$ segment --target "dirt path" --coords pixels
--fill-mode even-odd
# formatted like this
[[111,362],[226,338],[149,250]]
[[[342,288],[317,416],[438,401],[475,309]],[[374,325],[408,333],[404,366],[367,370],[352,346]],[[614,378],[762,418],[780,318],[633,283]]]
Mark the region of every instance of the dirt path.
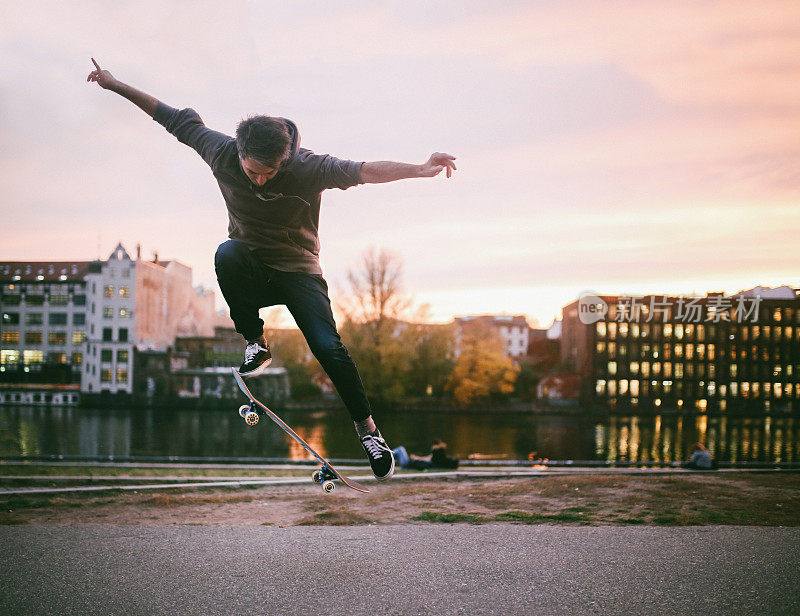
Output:
[[0,498],[0,524],[65,524],[98,523],[158,525],[305,525],[418,524],[437,522],[493,523],[501,522],[609,525],[614,524],[687,525],[724,524],[783,526],[800,526],[800,474],[713,473],[679,476],[596,474],[589,476],[544,476],[510,479],[443,481],[429,480],[373,484],[373,493],[365,495],[341,488],[326,495],[316,485],[245,489],[210,489],[176,490],[163,493],[112,493],[39,497],[15,496]]

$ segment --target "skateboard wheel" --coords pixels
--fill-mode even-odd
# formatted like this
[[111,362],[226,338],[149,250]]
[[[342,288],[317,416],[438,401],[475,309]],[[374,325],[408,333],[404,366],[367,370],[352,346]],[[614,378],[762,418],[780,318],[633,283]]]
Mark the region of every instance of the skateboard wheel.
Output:
[[250,405],[241,405],[239,408],[239,413],[242,418],[244,418],[246,413],[250,407],[248,406]]
[[317,470],[312,473],[312,479],[314,482],[321,483],[323,482],[323,475],[322,471],[318,470]]
[[258,414],[252,411],[248,411],[244,416],[244,418],[247,424],[253,426],[258,422],[259,418]]
[[323,489],[326,493],[330,493],[331,492],[335,489],[335,485],[333,481],[328,480],[323,483]]

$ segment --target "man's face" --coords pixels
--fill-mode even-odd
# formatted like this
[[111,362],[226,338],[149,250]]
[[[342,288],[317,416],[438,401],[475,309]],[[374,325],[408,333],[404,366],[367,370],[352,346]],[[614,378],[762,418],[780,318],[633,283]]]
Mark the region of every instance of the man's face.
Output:
[[250,158],[243,158],[240,156],[241,165],[244,172],[250,180],[250,181],[259,186],[263,185],[269,180],[275,177],[281,164],[268,165],[258,162]]

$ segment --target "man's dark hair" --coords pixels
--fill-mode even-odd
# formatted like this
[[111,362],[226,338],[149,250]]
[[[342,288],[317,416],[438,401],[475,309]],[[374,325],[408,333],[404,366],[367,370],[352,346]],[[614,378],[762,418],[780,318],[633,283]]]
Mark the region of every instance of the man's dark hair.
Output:
[[291,144],[291,137],[288,129],[283,119],[262,115],[255,115],[241,121],[238,125],[236,131],[236,141],[239,154],[242,158],[249,158],[264,165],[273,166],[280,164],[289,153]]

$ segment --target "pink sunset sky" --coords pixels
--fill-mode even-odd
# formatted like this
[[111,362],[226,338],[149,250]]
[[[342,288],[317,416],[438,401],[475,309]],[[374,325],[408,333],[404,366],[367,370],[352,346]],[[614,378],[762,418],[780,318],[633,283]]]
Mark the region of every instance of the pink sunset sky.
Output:
[[218,291],[213,271],[213,251],[226,237],[226,212],[214,179],[201,159],[128,102],[85,81],[94,57],[117,77],[176,107],[194,107],[211,128],[231,134],[240,118],[259,112],[291,118],[298,124],[305,147],[342,158],[423,163],[434,150],[457,155],[458,170],[452,178],[419,179],[326,192],[321,219],[322,264],[334,298],[346,288],[346,273],[369,246],[397,251],[404,259],[404,285],[418,304],[429,303],[433,320],[478,313],[524,313],[544,327],[584,290],[610,294],[734,292],[757,285],[800,287],[800,4],[796,2],[610,2],[168,2],[0,2],[0,184],[2,188],[0,260],[59,260],[105,258],[120,240],[132,254],[141,242],[144,256],[177,259],[192,266],[196,281]]

